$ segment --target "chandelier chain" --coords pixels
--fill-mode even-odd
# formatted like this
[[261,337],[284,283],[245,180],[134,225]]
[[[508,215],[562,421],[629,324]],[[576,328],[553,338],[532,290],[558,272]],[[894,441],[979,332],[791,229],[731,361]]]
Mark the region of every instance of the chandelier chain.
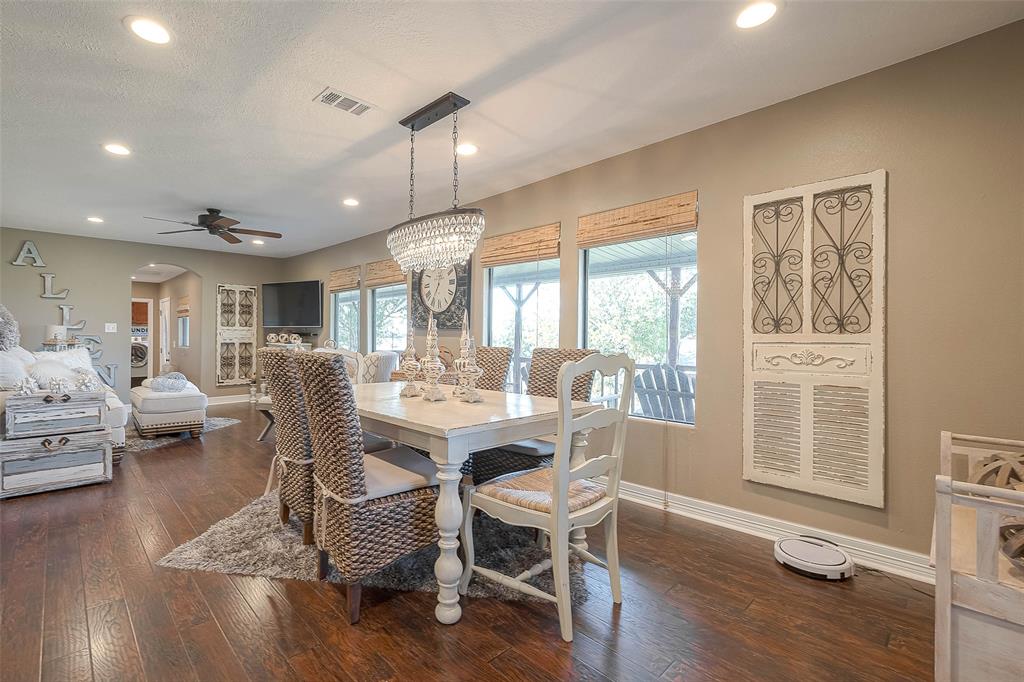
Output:
[[409,186],[409,218],[410,220],[414,218],[414,198],[415,194],[414,185],[414,152],[415,132],[415,128],[410,128],[410,163]]
[[458,208],[458,191],[459,187],[458,166],[458,129],[457,125],[458,119],[458,110],[453,113],[453,130],[452,134],[453,148],[453,199],[452,208]]

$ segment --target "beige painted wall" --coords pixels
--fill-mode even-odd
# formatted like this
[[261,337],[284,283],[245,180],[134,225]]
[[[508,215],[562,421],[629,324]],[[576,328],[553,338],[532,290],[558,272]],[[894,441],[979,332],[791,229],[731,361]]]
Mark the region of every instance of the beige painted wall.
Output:
[[[195,384],[203,374],[204,359],[215,362],[214,354],[208,352],[202,343],[204,326],[203,319],[204,302],[203,297],[203,280],[190,270],[160,284],[160,298],[170,298],[171,323],[170,346],[170,361],[177,371],[183,374]],[[189,345],[185,347],[179,345],[178,332],[178,311],[183,298],[187,298],[189,309]]]
[[[939,430],[944,429],[1003,436],[1024,437],[1024,175],[1024,21],[946,48],[828,88],[474,203],[486,210],[488,236],[561,220],[562,228],[561,343],[576,346],[579,332],[576,221],[580,215],[692,189],[699,189],[699,302],[697,427],[631,420],[626,476],[627,480],[782,519],[922,552],[929,546]],[[880,510],[742,480],[742,202],[745,195],[877,169],[889,172],[888,373],[886,509]],[[388,257],[383,232],[288,260],[286,278],[326,278],[328,270]],[[483,277],[478,266],[474,274],[472,327],[482,329]]]
[[[74,305],[73,320],[87,320],[85,332],[99,335],[103,340],[103,362],[118,362],[116,389],[123,399],[127,399],[130,382],[130,319],[131,275],[139,267],[151,262],[167,263],[189,269],[201,278],[201,294],[197,298],[202,306],[200,319],[193,322],[202,332],[193,334],[193,340],[202,356],[199,386],[212,397],[246,393],[247,387],[216,388],[215,371],[215,310],[216,284],[221,283],[257,285],[267,281],[281,281],[284,264],[280,259],[73,236],[0,227],[0,300],[7,305],[21,324],[24,345],[34,350],[42,340],[44,325],[60,323],[59,302]],[[11,264],[25,240],[34,240],[48,267],[16,267]],[[69,288],[70,292],[65,301],[41,300],[42,284],[41,272],[55,272],[55,289]],[[117,322],[117,333],[104,333],[104,322]]]

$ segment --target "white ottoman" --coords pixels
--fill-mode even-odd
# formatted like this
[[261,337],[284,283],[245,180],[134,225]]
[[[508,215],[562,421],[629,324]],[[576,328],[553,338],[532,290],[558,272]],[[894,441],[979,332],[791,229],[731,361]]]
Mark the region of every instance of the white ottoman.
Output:
[[162,392],[154,391],[147,385],[148,381],[142,385],[131,389],[132,414],[137,430],[142,437],[149,438],[163,434],[177,433],[188,431],[194,437],[200,437],[205,422],[208,399],[195,385],[188,383],[183,391],[176,392]]

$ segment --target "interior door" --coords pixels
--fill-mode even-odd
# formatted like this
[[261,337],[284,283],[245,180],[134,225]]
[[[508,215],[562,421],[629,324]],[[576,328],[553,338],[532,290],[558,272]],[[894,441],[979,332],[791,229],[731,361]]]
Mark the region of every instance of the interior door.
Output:
[[159,356],[160,368],[165,364],[170,362],[170,345],[171,311],[170,298],[162,298],[159,302],[159,345],[158,352]]

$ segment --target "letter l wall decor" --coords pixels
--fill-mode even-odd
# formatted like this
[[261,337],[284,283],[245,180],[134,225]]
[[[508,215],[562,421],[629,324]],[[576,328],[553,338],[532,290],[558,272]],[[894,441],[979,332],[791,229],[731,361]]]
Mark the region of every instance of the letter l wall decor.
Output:
[[877,507],[884,507],[886,200],[886,171],[879,171],[744,197],[744,446],[743,477],[747,480],[785,487]]

